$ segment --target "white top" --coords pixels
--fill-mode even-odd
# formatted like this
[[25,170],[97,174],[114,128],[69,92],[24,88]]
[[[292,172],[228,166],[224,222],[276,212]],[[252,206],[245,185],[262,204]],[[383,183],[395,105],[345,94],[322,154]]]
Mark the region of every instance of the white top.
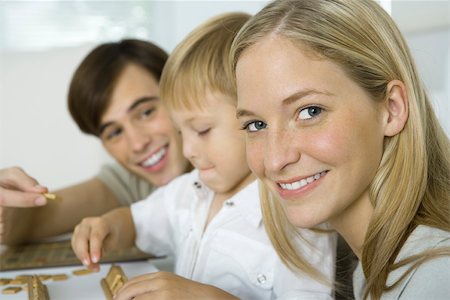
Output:
[[[173,180],[165,187],[158,189],[145,200],[132,204],[131,209],[137,235],[136,244],[141,250],[158,255],[176,254],[175,273],[193,280],[218,287],[242,299],[332,299],[333,293],[332,288],[317,282],[307,276],[295,275],[282,264],[272,246],[263,226],[256,181],[250,184],[238,193],[226,201],[221,209],[204,230],[205,224],[214,193],[201,183],[198,177],[198,172],[194,170]],[[334,234],[319,234],[305,229],[301,234],[312,243],[312,247],[301,241],[300,250],[310,263],[330,278],[334,278],[336,238]]]
[[[380,299],[402,299],[421,300],[425,299],[440,300],[446,300],[450,299],[450,255],[433,258],[425,262],[408,274],[396,287],[382,295]],[[396,263],[409,257],[427,250],[443,247],[450,247],[450,232],[422,225],[419,225],[410,235],[401,249],[395,260]],[[356,299],[362,299],[366,283],[360,262],[354,273],[354,293]],[[411,263],[405,265],[390,272],[388,276],[386,285],[391,286],[411,267]]]

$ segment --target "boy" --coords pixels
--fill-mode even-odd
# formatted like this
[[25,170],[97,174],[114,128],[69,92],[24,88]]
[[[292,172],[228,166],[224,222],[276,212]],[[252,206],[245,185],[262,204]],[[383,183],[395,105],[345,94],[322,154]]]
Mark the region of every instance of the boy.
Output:
[[[183,138],[183,153],[196,169],[190,173],[179,177],[144,200],[133,205],[130,209],[122,208],[98,218],[85,219],[76,229],[72,240],[74,251],[88,268],[97,268],[101,250],[135,243],[141,250],[158,255],[176,254],[175,271],[177,275],[161,272],[140,276],[130,281],[118,292],[116,299],[128,299],[149,293],[152,297],[163,294],[169,298],[220,299],[269,299],[295,296],[321,298],[332,298],[332,287],[308,277],[297,276],[281,263],[275,252],[264,229],[259,203],[257,182],[247,166],[245,154],[245,141],[235,116],[236,91],[228,67],[228,54],[233,37],[250,16],[240,13],[231,13],[216,17],[196,29],[176,48],[166,64],[161,80],[161,96]],[[309,263],[321,271],[325,280],[331,281],[334,273],[334,236],[306,231],[301,233],[310,243],[300,243],[302,253],[310,258]]]

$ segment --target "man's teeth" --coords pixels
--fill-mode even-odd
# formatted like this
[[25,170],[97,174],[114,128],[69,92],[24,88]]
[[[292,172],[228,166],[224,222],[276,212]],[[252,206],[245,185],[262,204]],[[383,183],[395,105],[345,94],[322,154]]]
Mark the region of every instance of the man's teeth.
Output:
[[145,161],[142,164],[143,167],[150,167],[156,164],[163,158],[166,153],[167,150],[166,147],[163,147],[163,148],[154,154]]
[[327,173],[324,171],[320,173],[318,173],[316,174],[296,182],[290,183],[281,183],[279,184],[282,189],[287,190],[295,190],[303,187],[309,184],[325,175]]

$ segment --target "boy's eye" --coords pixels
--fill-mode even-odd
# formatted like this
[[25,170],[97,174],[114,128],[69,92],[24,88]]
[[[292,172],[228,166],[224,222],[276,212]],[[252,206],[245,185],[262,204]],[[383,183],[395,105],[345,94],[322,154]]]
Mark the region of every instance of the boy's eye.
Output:
[[210,128],[205,128],[207,129],[198,130],[197,133],[199,136],[206,135],[210,130]]
[[317,106],[312,106],[305,108],[300,111],[299,116],[300,119],[304,120],[313,118],[317,116],[322,112],[322,108],[321,108]]
[[261,121],[253,121],[246,124],[243,129],[245,129],[249,132],[256,132],[260,130],[265,129],[267,126],[268,125]]

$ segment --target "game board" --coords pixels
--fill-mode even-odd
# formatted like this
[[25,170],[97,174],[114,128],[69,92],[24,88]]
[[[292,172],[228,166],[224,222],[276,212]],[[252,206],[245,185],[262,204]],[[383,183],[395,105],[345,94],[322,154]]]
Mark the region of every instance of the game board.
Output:
[[[69,241],[63,241],[61,242],[44,243],[38,244],[33,244],[22,246],[8,247],[5,252],[0,255],[0,271],[27,269],[49,267],[77,265],[81,264],[80,260],[76,257],[72,249]],[[155,258],[154,256],[144,253],[135,247],[125,250],[108,252],[102,257],[101,262],[103,263],[114,262],[121,262],[141,260],[145,260],[151,258]]]

